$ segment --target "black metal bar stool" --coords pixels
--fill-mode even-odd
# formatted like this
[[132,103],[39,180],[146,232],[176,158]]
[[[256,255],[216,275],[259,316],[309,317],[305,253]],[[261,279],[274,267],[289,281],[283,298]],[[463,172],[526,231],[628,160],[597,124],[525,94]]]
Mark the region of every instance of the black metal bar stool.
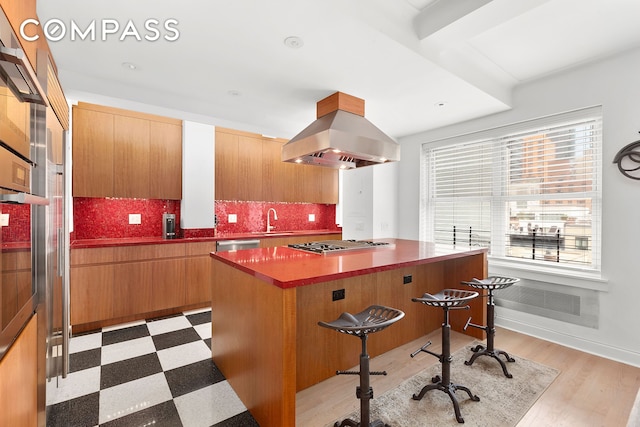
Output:
[[465,361],[465,365],[472,365],[477,358],[484,355],[489,356],[497,360],[501,366],[504,374],[508,379],[513,377],[508,371],[505,362],[498,355],[503,355],[508,362],[516,362],[506,351],[494,349],[495,327],[495,305],[493,291],[506,288],[518,282],[518,278],[503,277],[497,276],[491,276],[486,279],[474,279],[468,282],[461,282],[464,284],[479,290],[487,291],[487,295],[482,295],[487,297],[487,313],[486,326],[483,326],[470,323],[471,319],[470,317],[464,328],[465,330],[469,326],[484,330],[487,336],[487,346],[479,345],[471,349],[474,353],[469,361]]
[[479,397],[472,394],[468,387],[452,383],[450,377],[450,366],[452,360],[450,346],[450,334],[449,311],[456,309],[469,309],[468,302],[479,295],[477,292],[454,289],[446,289],[434,295],[426,293],[421,298],[412,298],[412,302],[419,302],[429,306],[442,308],[444,313],[444,320],[442,324],[442,354],[437,354],[426,349],[431,343],[430,341],[410,355],[413,357],[421,352],[425,352],[438,358],[442,366],[442,376],[436,376],[432,378],[432,384],[425,385],[418,394],[414,394],[412,398],[415,400],[421,400],[427,392],[434,389],[440,390],[446,393],[450,398],[453,404],[456,418],[459,423],[464,423],[464,419],[461,415],[459,405],[455,393],[458,390],[466,391],[472,401],[480,401]]
[[342,313],[339,318],[331,322],[317,322],[320,326],[335,330],[341,333],[357,336],[361,339],[362,349],[360,357],[360,371],[336,371],[336,374],[359,375],[360,383],[356,390],[356,397],[361,400],[360,407],[361,416],[360,424],[350,419],[345,419],[340,423],[336,422],[335,427],[341,426],[364,427],[375,427],[388,426],[379,420],[370,423],[370,401],[373,397],[373,390],[370,384],[370,375],[387,375],[386,371],[378,371],[370,372],[369,363],[369,356],[367,352],[367,340],[368,334],[380,331],[404,317],[404,312],[384,306],[372,305],[363,311],[354,315],[349,313]]

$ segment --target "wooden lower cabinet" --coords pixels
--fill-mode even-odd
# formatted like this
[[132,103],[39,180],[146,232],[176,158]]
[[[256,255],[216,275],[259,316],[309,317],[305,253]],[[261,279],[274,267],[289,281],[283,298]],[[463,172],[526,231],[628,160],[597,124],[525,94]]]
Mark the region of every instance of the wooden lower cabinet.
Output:
[[209,306],[211,299],[211,270],[209,253],[215,249],[215,242],[201,242],[197,243],[178,243],[154,245],[140,245],[105,248],[71,249],[70,302],[71,324],[79,330],[86,330],[108,325],[156,315],[162,315],[198,306]]
[[113,288],[113,297],[115,303],[113,309],[113,317],[116,318],[130,316],[139,313],[147,313],[153,311],[152,295],[155,284],[153,281],[152,262],[134,262],[130,263],[120,263],[113,266],[114,273]]
[[114,265],[94,265],[90,266],[73,266],[70,270],[70,314],[72,326],[73,325],[102,321],[113,318],[114,302],[116,294],[114,288]]
[[[71,322],[76,332],[158,315],[163,315],[191,308],[211,306],[213,271],[210,253],[215,251],[216,241],[203,242],[176,243],[153,245],[139,245],[103,248],[71,249],[70,291],[70,306]],[[341,239],[341,233],[331,234],[277,237],[261,239],[261,247],[270,247],[311,241]]]
[[185,269],[186,283],[185,296],[187,305],[198,304],[205,302],[210,305],[212,295],[211,292],[211,282],[213,278],[212,267],[212,261],[209,254],[216,250],[216,241],[210,242],[189,243],[186,248],[186,262]]
[[153,311],[185,306],[185,259],[168,259],[170,260],[155,261],[151,262],[152,274],[152,309]]
[[37,315],[34,315],[20,334],[17,339],[0,362],[0,427],[29,426],[36,426],[38,409],[37,398],[38,353],[37,336]]

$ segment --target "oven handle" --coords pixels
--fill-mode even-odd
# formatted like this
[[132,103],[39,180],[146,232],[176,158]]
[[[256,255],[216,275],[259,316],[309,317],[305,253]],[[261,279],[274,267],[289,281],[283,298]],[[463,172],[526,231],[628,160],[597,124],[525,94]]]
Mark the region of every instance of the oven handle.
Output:
[[49,200],[46,198],[29,194],[22,192],[20,193],[4,194],[0,194],[0,203],[20,204],[41,205],[49,205]]

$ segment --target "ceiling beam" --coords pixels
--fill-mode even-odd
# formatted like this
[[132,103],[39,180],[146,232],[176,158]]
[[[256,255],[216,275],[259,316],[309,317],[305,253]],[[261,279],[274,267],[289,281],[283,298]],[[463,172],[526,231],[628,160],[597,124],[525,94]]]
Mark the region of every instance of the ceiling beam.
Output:
[[457,21],[463,17],[492,1],[492,0],[438,0],[424,7],[414,20],[414,28],[419,39],[422,40],[443,28]]

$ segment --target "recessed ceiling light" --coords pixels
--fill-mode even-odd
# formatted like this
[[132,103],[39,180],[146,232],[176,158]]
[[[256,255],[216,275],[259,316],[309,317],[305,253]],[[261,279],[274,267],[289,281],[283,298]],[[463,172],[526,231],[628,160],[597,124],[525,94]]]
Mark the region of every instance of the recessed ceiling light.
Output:
[[297,49],[302,47],[304,45],[304,41],[299,37],[295,36],[290,36],[284,39],[284,44],[288,47],[293,49]]
[[236,97],[241,95],[240,91],[236,90],[230,90],[226,93],[231,96]]
[[124,62],[120,65],[124,68],[128,70],[136,70],[137,68],[137,67],[134,63],[128,62]]
[[434,104],[434,106],[438,108],[441,108],[446,106],[447,104],[447,102],[443,101],[441,101]]

